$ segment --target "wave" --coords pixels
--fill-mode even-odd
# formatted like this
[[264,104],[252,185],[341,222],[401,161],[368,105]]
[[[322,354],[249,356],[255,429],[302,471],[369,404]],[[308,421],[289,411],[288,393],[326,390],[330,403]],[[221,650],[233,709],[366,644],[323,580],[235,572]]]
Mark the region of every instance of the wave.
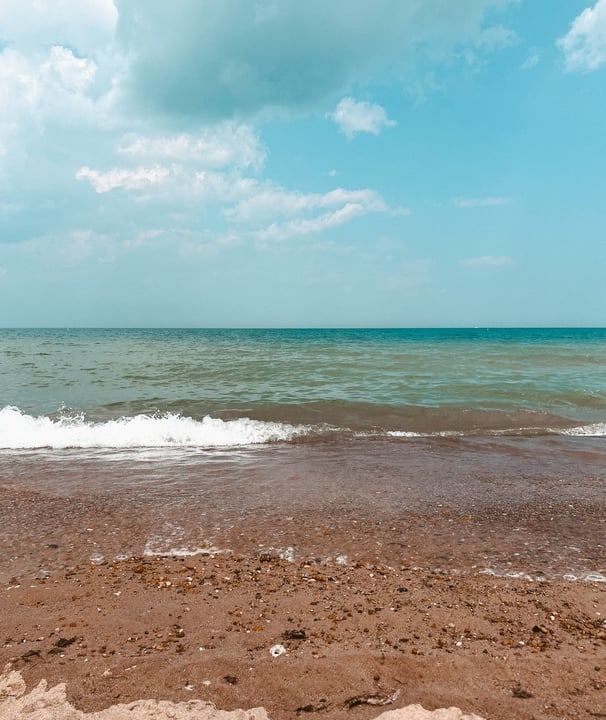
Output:
[[446,438],[467,437],[479,437],[483,436],[494,437],[535,437],[545,435],[559,435],[573,437],[606,437],[606,423],[593,423],[586,425],[581,425],[567,428],[545,427],[523,427],[504,429],[479,429],[463,431],[438,431],[430,433],[422,433],[407,431],[387,431],[386,435],[393,437],[409,438],[418,437],[442,437]]
[[583,425],[561,430],[561,434],[570,436],[581,437],[606,437],[606,423],[593,423],[591,424]]
[[104,422],[90,422],[81,415],[63,415],[53,419],[47,416],[33,416],[24,413],[16,407],[8,406],[0,410],[0,449],[15,449],[120,448],[153,447],[198,448],[233,447],[291,440],[308,432],[309,428],[274,422],[267,422],[246,418],[223,420],[207,416],[200,420],[169,413],[160,416],[140,415],[109,420]]
[[515,437],[534,437],[544,435],[557,435],[573,437],[606,437],[606,423],[577,424],[554,416],[524,413],[500,413],[464,410],[457,413],[447,409],[441,414],[437,408],[428,417],[426,409],[415,417],[412,407],[399,414],[380,412],[375,408],[374,423],[369,416],[364,424],[349,412],[336,423],[336,417],[314,417],[315,422],[309,422],[311,413],[300,406],[296,414],[298,420],[305,418],[308,422],[296,422],[293,413],[279,413],[280,419],[252,418],[247,416],[221,418],[206,415],[198,419],[175,412],[142,413],[100,420],[90,420],[83,415],[64,412],[54,416],[28,414],[13,406],[7,406],[0,410],[0,450],[69,449],[181,448],[186,449],[231,448],[281,442],[304,442],[339,437],[404,440],[418,438]]

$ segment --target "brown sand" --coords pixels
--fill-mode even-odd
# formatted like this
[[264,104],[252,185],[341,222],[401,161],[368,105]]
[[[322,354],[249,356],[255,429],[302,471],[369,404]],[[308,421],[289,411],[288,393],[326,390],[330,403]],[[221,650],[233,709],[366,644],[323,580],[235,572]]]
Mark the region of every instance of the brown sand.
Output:
[[[7,720],[270,720],[264,708],[238,709],[230,711],[218,710],[213,704],[198,700],[174,703],[170,701],[139,700],[128,703],[119,703],[104,710],[87,713],[77,709],[67,700],[64,682],[50,688],[44,679],[29,692],[20,672],[7,669],[0,677],[0,718]],[[404,708],[383,713],[376,720],[484,720],[477,715],[464,713],[457,708],[446,708],[433,711],[426,710],[419,705],[411,705]]]
[[[14,581],[0,587],[0,666],[21,673],[30,692],[44,678],[50,687],[66,682],[68,701],[87,713],[149,697],[181,703],[201,700],[227,710],[263,706],[272,720],[301,717],[370,719],[383,712],[418,703],[429,709],[454,706],[493,720],[606,717],[606,586],[602,583],[540,582],[475,574],[445,574],[405,567],[360,563],[353,565],[288,562],[269,552],[258,556],[197,556],[186,558],[142,558],[83,567],[44,579]],[[286,652],[275,657],[269,651],[275,645],[282,645]]]

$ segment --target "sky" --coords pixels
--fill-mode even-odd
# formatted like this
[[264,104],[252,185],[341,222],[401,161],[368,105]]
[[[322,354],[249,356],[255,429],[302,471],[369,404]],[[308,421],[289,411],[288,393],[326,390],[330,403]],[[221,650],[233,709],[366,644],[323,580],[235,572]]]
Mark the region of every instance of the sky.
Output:
[[346,327],[606,326],[606,0],[180,0],[0,0],[0,327]]

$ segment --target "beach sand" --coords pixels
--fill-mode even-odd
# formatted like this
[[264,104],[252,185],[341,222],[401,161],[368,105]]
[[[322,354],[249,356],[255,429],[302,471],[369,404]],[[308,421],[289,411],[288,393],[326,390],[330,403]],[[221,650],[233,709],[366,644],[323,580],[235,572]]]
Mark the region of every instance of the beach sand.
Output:
[[[516,442],[353,443],[281,446],[230,456],[83,458],[77,454],[5,457],[0,475],[0,669],[12,689],[0,698],[0,720],[15,720],[18,706],[41,711],[27,720],[50,720],[41,696],[27,696],[44,681],[57,697],[64,691],[73,708],[90,713],[147,699],[175,703],[207,702],[222,710],[258,708],[272,720],[311,717],[366,720],[416,704],[426,709],[451,708],[492,720],[528,720],[606,717],[606,542],[602,445],[533,439]],[[164,717],[153,703],[144,707],[150,717]]]
[[[43,679],[50,688],[65,682],[68,702],[80,711],[92,712],[149,698],[191,705],[177,708],[203,710],[199,700],[224,710],[263,708],[236,717],[280,719],[306,717],[369,719],[414,704],[430,710],[453,707],[493,720],[606,717],[606,587],[603,583],[555,581],[544,582],[359,562],[353,565],[285,560],[267,551],[258,556],[201,554],[186,558],[139,558],[85,566],[37,580],[16,579],[0,587],[0,668],[4,667],[4,685],[0,695],[0,718],[71,718],[66,709],[54,717],[44,703],[22,701]],[[147,717],[207,717],[203,715],[158,715],[160,705],[143,705]],[[442,717],[460,717],[453,709]]]

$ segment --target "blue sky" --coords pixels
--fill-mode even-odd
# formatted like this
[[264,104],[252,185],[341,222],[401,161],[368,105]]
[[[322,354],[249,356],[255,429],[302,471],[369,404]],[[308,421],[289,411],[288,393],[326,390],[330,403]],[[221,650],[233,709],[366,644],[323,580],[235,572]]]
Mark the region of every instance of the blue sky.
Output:
[[606,0],[308,0],[174,0],[3,0],[0,9],[0,326],[198,326],[203,327],[605,325],[606,293]]

